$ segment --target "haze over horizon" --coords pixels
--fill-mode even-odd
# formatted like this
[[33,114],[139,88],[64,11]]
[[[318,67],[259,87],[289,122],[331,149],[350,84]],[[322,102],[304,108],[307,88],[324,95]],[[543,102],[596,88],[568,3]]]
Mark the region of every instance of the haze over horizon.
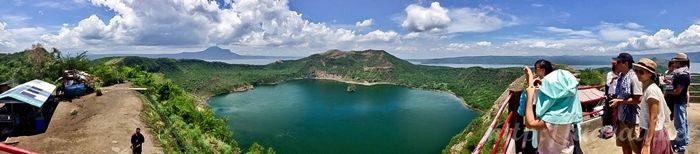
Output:
[[164,0],[142,1],[108,0],[68,0],[62,1],[12,0],[0,6],[0,53],[21,51],[35,43],[42,43],[46,47],[56,47],[65,51],[88,51],[92,53],[127,54],[155,54],[200,51],[208,47],[216,45],[244,55],[287,56],[300,57],[333,49],[348,50],[378,49],[387,51],[401,58],[433,58],[488,55],[594,55],[613,54],[621,52],[645,53],[693,52],[700,51],[700,14],[692,12],[700,7],[700,2],[688,0],[666,2],[614,1],[559,2],[541,1],[435,1],[417,0],[383,1],[359,0],[355,1],[299,0],[219,0],[215,1],[197,0],[168,1]]

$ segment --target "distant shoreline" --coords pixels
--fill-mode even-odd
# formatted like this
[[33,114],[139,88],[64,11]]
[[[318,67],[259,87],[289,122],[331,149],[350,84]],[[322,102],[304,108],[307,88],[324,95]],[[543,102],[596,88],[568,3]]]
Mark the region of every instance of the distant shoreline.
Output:
[[341,79],[329,78],[314,78],[314,80],[329,80],[346,83],[353,84],[357,84],[366,86],[383,85],[394,85],[417,89],[434,91],[447,93],[459,99],[460,102],[467,108],[474,111],[479,111],[479,110],[470,106],[464,99],[453,92],[448,90],[447,91],[443,90],[433,89],[420,88],[403,85],[398,84],[389,82],[361,82],[345,80]]
[[362,82],[352,81],[348,80],[332,78],[312,78],[310,79],[319,80],[329,80],[346,83],[351,84],[355,84],[367,86],[380,85],[399,85],[394,83],[388,82],[366,82],[368,81]]

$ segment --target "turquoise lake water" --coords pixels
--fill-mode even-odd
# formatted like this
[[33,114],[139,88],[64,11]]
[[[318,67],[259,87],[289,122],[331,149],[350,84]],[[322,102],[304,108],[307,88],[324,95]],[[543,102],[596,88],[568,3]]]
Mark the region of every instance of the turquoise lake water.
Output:
[[347,92],[348,84],[329,80],[292,80],[272,86],[259,86],[249,91],[216,96],[210,99],[209,106],[219,116],[225,118],[234,132],[235,139],[245,148],[255,142],[272,147],[279,153],[439,153],[454,135],[460,132],[477,114],[463,105],[457,97],[448,93],[416,89],[393,85],[358,86],[355,92]]

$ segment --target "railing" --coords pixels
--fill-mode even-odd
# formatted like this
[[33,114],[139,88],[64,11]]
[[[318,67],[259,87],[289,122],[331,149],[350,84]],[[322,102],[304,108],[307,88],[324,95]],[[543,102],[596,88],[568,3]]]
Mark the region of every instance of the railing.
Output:
[[581,86],[577,87],[578,90],[593,89],[600,89],[606,86],[604,85],[593,85],[591,86]]
[[[505,130],[508,130],[508,134],[511,134],[505,139],[509,139],[505,141],[507,145],[503,146],[502,153],[505,153],[507,150],[508,146],[507,144],[510,143],[510,139],[512,135],[513,130],[512,129],[508,127],[510,123],[511,118],[514,116],[513,113],[514,112],[509,112],[509,113],[504,123],[499,132],[499,134],[495,143],[492,151],[491,154],[496,154],[497,152],[502,139],[503,139],[503,134]],[[508,128],[510,129],[505,129]]]
[[[697,103],[700,98],[700,91],[696,91],[692,90],[690,88],[688,89],[690,101],[689,102]],[[691,82],[689,86],[689,87],[696,87],[700,86],[700,83],[694,82],[693,82],[692,78],[700,77],[700,74],[694,73],[692,73],[690,74],[691,78]],[[692,88],[694,89],[696,88]]]
[[[507,97],[502,103],[499,108],[496,114],[491,123],[482,137],[478,144],[475,148],[472,153],[476,154],[480,153],[483,148],[484,144],[488,141],[490,135],[493,131],[493,130],[496,126],[501,114],[503,113],[505,106],[507,106],[510,99],[513,95],[513,94],[512,90]],[[499,133],[499,143],[502,136],[503,132],[505,126],[507,126],[505,123],[504,126]],[[497,151],[496,148],[498,148],[498,144],[497,142],[494,146],[494,150],[491,152],[494,153],[493,151]],[[512,117],[512,113],[510,113],[506,120],[507,122]],[[512,130],[511,132],[508,134],[512,134]]]
[[37,153],[33,152],[23,149],[10,145],[4,144],[5,143],[0,143],[0,151],[1,151],[13,154],[35,154]]
[[[500,117],[506,109],[506,106],[508,106],[508,112],[507,116],[503,122],[497,136],[492,149],[491,154],[495,154],[499,152],[503,153],[507,153],[512,140],[518,142],[522,142],[518,140],[514,140],[513,136],[517,130],[513,127],[523,127],[519,124],[517,112],[519,105],[520,100],[519,99],[522,91],[510,91],[506,99],[502,101],[495,115],[486,131],[477,145],[472,152],[472,154],[479,154],[490,137],[494,130],[499,125]],[[582,86],[577,88],[580,90],[591,89],[593,88],[598,89],[603,86]],[[591,112],[586,112],[581,116],[589,116],[599,112],[603,110],[594,110]],[[591,100],[594,101],[604,101],[601,99]]]

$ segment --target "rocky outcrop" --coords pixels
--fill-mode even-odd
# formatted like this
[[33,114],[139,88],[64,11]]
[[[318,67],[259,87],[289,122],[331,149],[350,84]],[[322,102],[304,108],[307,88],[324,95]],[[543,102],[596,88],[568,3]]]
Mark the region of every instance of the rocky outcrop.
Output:
[[244,92],[255,88],[254,87],[253,85],[242,85],[240,86],[235,87],[231,90],[234,92]]

